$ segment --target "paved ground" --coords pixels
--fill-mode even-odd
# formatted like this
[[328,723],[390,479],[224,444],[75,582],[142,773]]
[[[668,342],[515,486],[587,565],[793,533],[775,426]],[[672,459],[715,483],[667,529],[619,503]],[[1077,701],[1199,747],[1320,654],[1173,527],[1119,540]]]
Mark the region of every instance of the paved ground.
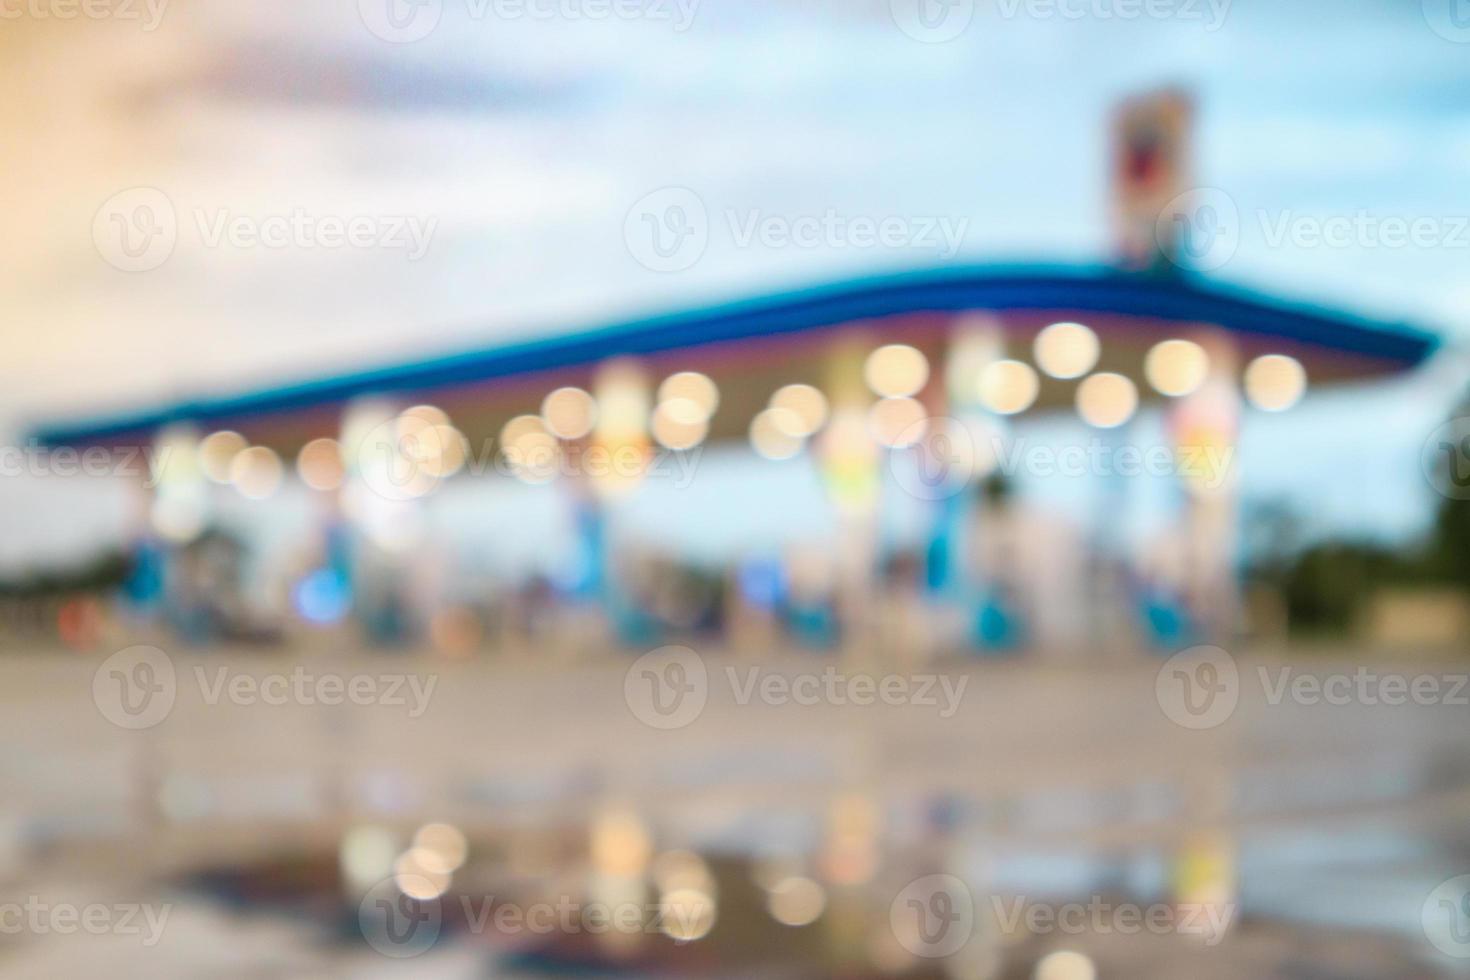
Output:
[[[1234,688],[1198,663],[1135,662],[1094,667],[988,663],[943,669],[844,664],[800,656],[738,661],[710,653],[652,661],[451,663],[413,656],[172,655],[161,670],[61,653],[0,659],[0,733],[14,750],[0,759],[0,866],[11,894],[78,894],[106,904],[168,894],[161,881],[208,863],[255,860],[290,849],[334,847],[344,828],[368,822],[407,826],[445,818],[482,837],[521,827],[578,827],[610,800],[636,808],[666,841],[735,851],[803,844],[839,798],[860,795],[882,812],[885,861],[915,862],[942,837],[946,867],[978,885],[1085,894],[1174,873],[1200,839],[1227,842],[1244,924],[1207,958],[1191,946],[1178,951],[1193,974],[1316,977],[1423,976],[1454,966],[1425,941],[1419,918],[1431,888],[1470,869],[1470,765],[1463,761],[1470,720],[1455,664],[1384,660],[1365,675],[1356,661],[1311,658],[1309,669],[1282,675],[1277,659],[1239,657]],[[59,975],[95,956],[122,975],[239,976],[297,974],[404,975],[409,967],[289,938],[292,925],[270,918],[244,920],[176,895],[176,916],[159,946],[145,949],[120,937],[20,933],[5,975]],[[1174,976],[1175,943],[1092,936],[1099,964],[1132,964],[1130,976]],[[455,948],[435,951],[436,976],[481,972],[482,958]],[[158,691],[172,668],[172,708],[142,710],[144,687]],[[1396,676],[1420,687],[1397,705]],[[1364,946],[1347,959],[1327,952]]]

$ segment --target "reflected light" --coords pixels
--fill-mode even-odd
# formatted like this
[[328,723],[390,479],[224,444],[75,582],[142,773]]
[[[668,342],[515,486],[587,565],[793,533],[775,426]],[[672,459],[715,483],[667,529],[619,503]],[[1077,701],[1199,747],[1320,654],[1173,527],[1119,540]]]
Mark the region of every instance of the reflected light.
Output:
[[392,871],[397,852],[397,842],[392,832],[382,827],[368,825],[351,828],[343,835],[339,848],[339,865],[343,877],[350,887],[357,889],[366,889],[380,881]]
[[1034,404],[1039,392],[1039,379],[1035,370],[1028,364],[1015,360],[999,360],[988,365],[981,373],[978,385],[978,393],[983,404],[992,411],[1002,415],[1011,415],[1023,412]]
[[1135,384],[1125,376],[1113,373],[1099,373],[1086,378],[1078,387],[1076,397],[1077,410],[1085,422],[1097,428],[1113,428],[1123,425],[1133,417],[1138,405],[1138,394]]
[[769,406],[773,409],[783,409],[791,415],[778,415],[775,420],[780,424],[794,422],[793,427],[787,434],[797,438],[809,437],[824,425],[828,416],[828,405],[826,397],[815,387],[805,384],[791,384],[781,388],[771,396]]
[[803,440],[790,434],[793,430],[799,430],[802,424],[799,418],[790,410],[782,408],[769,408],[756,415],[752,422],[749,435],[752,446],[759,455],[768,460],[781,461],[795,457],[803,447]]
[[714,891],[714,879],[706,862],[696,853],[685,850],[674,850],[660,854],[654,861],[652,867],[653,877],[661,892],[670,892],[685,889],[695,889],[710,893]]
[[695,403],[685,398],[677,398],[661,403],[654,413],[651,424],[651,431],[656,441],[667,449],[679,451],[691,449],[703,442],[710,430],[707,418],[683,409],[686,405],[692,409]]
[[688,942],[700,939],[709,933],[716,921],[716,904],[712,895],[695,888],[683,888],[666,893],[660,896],[660,928],[663,933],[678,942]]
[[320,438],[307,443],[298,453],[296,467],[298,474],[304,483],[312,489],[322,491],[336,490],[343,484],[344,470],[340,446],[334,438]]
[[423,471],[432,477],[441,478],[452,476],[462,468],[468,455],[468,440],[452,425],[443,424],[422,429],[414,436],[410,444],[410,452]]
[[1079,323],[1063,322],[1050,325],[1038,334],[1033,345],[1036,362],[1043,372],[1057,379],[1072,379],[1081,377],[1096,366],[1100,353],[1100,344],[1096,334],[1089,328]]
[[868,419],[869,430],[879,444],[888,448],[904,448],[918,443],[923,437],[927,429],[927,414],[921,403],[912,398],[884,398],[874,404],[869,412]]
[[701,373],[689,371],[677,373],[666,378],[658,388],[657,399],[660,403],[687,401],[689,406],[681,406],[674,416],[680,421],[689,422],[707,420],[713,415],[719,404],[719,393],[716,385],[709,377]]
[[511,446],[527,435],[546,433],[546,428],[539,416],[527,414],[515,417],[508,421],[502,428],[500,435],[501,447]]
[[597,421],[597,405],[590,393],[582,389],[574,387],[562,387],[547,395],[541,406],[541,416],[545,429],[560,439],[571,441],[583,438],[591,432]]
[[767,902],[768,910],[774,919],[784,925],[796,927],[808,925],[820,917],[826,906],[826,893],[820,884],[806,877],[790,877],[779,882],[771,889]]
[[1201,386],[1207,377],[1209,368],[1209,357],[1203,347],[1191,341],[1171,338],[1156,345],[1146,355],[1144,369],[1149,384],[1161,394],[1171,397],[1181,397],[1191,394]]
[[230,430],[222,430],[213,433],[205,438],[199,445],[199,457],[202,469],[209,480],[218,484],[226,484],[230,482],[230,466],[236,455],[248,447],[248,442],[240,433]]
[[1307,377],[1303,365],[1294,358],[1284,355],[1273,354],[1258,357],[1249,364],[1244,375],[1244,385],[1247,397],[1255,407],[1267,412],[1282,412],[1294,407],[1304,396],[1307,386]]
[[1034,980],[1096,980],[1096,969],[1092,960],[1083,954],[1077,952],[1064,950],[1050,953],[1038,962],[1033,975]]
[[450,424],[450,419],[444,411],[432,405],[417,405],[404,410],[399,414],[395,427],[399,438],[411,438],[426,429]]
[[560,448],[556,438],[547,432],[540,417],[533,415],[523,415],[509,420],[501,430],[501,452],[517,479],[530,484],[544,484],[555,476],[560,455]]
[[199,536],[206,524],[207,506],[203,497],[198,494],[169,492],[161,489],[156,496],[150,511],[152,527],[165,539],[178,543],[185,543]]
[[254,446],[242,451],[235,456],[230,465],[229,472],[230,481],[240,493],[248,498],[259,500],[268,498],[280,487],[283,475],[283,467],[279,456],[268,447]]
[[647,866],[652,850],[651,840],[642,822],[636,815],[626,811],[614,810],[601,814],[593,823],[590,846],[593,865],[603,874],[624,877],[641,875]]
[[864,377],[871,390],[882,397],[905,397],[913,395],[923,388],[929,377],[929,365],[923,353],[909,345],[894,344],[878,348],[869,355],[864,366]]
[[468,845],[465,836],[457,827],[444,823],[430,823],[421,827],[414,837],[412,853],[416,862],[422,867],[432,872],[446,874],[451,873],[463,865],[468,853]]
[[418,860],[422,855],[418,849],[414,848],[399,856],[394,863],[394,883],[398,890],[408,897],[425,901],[439,898],[447,890],[452,877],[447,873],[434,871],[422,865]]

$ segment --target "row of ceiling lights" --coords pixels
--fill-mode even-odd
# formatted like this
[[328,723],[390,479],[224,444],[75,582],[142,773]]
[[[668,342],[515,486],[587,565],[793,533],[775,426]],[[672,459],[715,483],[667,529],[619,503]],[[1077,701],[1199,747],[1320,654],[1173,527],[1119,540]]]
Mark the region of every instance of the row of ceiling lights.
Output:
[[[600,430],[613,439],[640,439],[645,430],[666,449],[689,450],[704,442],[721,397],[714,381],[702,373],[687,371],[670,375],[659,385],[654,409],[649,414],[639,383],[612,384],[597,397],[578,387],[560,387],[545,397],[539,413],[513,417],[501,430],[501,447],[516,474],[533,483],[550,479],[561,443],[581,440]],[[1122,374],[1094,371],[1102,350],[1095,332],[1080,323],[1065,322],[1048,325],[1034,340],[1033,355],[1040,372],[1059,380],[1079,380],[1074,400],[1081,419],[1098,428],[1115,428],[1131,420],[1140,400],[1135,383]],[[931,368],[923,352],[907,344],[890,344],[871,351],[864,364],[863,379],[879,400],[869,408],[867,431],[880,446],[898,448],[915,443],[923,434],[927,411],[915,397],[928,384]],[[778,389],[751,422],[749,437],[755,452],[769,459],[787,459],[800,453],[807,440],[826,425],[831,412],[825,394],[809,384],[791,384]],[[285,469],[273,449],[252,445],[237,432],[220,430],[203,439],[199,448],[200,467],[211,481],[234,485],[245,496],[258,499],[271,495],[282,481]],[[467,442],[441,409],[426,405],[406,409],[394,422],[394,443],[435,481],[455,473],[466,462]],[[1156,392],[1179,399],[1199,390],[1211,373],[1206,349],[1191,340],[1169,339],[1154,345],[1144,359],[1144,376]],[[1032,408],[1041,390],[1038,370],[1020,359],[996,359],[985,366],[974,380],[973,397],[988,410],[1008,417]],[[1255,407],[1272,412],[1290,409],[1306,392],[1306,374],[1298,360],[1273,353],[1254,359],[1242,376],[1245,395]],[[297,473],[309,488],[326,491],[341,487],[347,470],[339,442],[322,437],[306,444],[296,458]]]

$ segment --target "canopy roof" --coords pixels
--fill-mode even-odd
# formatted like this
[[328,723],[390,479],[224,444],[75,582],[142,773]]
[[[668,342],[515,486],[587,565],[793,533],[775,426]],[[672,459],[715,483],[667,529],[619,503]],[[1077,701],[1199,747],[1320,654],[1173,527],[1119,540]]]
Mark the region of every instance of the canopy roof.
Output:
[[[315,436],[336,434],[340,405],[354,398],[377,395],[441,404],[469,434],[494,432],[499,422],[517,412],[535,410],[544,394],[558,384],[587,384],[595,365],[619,355],[643,358],[654,371],[696,369],[712,375],[726,395],[711,435],[741,434],[775,386],[791,381],[822,382],[822,358],[835,331],[864,331],[876,344],[900,340],[937,351],[957,315],[990,313],[1019,353],[1048,322],[1078,319],[1095,329],[1104,344],[1101,368],[1140,377],[1143,354],[1156,341],[1210,327],[1231,333],[1244,357],[1267,352],[1289,353],[1305,365],[1313,383],[1375,376],[1408,369],[1424,361],[1439,346],[1437,336],[1405,324],[1375,321],[1227,289],[1193,278],[1145,276],[1104,268],[970,266],[925,270],[849,281],[672,314],[660,315],[353,373],[317,378],[249,392],[194,399],[130,412],[39,427],[34,436],[46,444],[144,443],[163,425],[188,421],[204,428],[235,428],[257,440],[289,448]],[[1071,387],[1047,382],[1037,408],[1062,405]]]

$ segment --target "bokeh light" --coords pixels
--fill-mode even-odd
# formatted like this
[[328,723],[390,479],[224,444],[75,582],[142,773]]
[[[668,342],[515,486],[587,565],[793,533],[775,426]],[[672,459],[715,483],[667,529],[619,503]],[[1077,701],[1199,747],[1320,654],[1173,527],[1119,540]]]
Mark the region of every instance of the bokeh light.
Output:
[[1076,407],[1084,421],[1097,428],[1114,428],[1124,425],[1133,417],[1138,405],[1138,392],[1133,382],[1125,376],[1113,373],[1100,373],[1087,377],[1078,387],[1076,395]]
[[1159,343],[1150,349],[1145,359],[1145,375],[1150,385],[1161,394],[1171,397],[1184,397],[1196,391],[1205,381],[1209,372],[1209,357],[1204,348],[1195,342],[1181,339],[1170,339]]
[[795,927],[808,925],[820,917],[826,905],[826,894],[821,885],[809,878],[797,876],[787,878],[775,884],[768,894],[767,907],[773,918],[784,925]]
[[922,404],[913,398],[884,398],[875,403],[869,411],[869,428],[875,440],[881,445],[888,448],[902,448],[914,445],[922,439],[926,430],[926,412]]
[[893,344],[878,348],[869,355],[864,365],[864,378],[872,391],[882,397],[905,397],[914,395],[923,388],[929,378],[929,365],[923,353],[909,345]]
[[561,387],[547,395],[541,406],[541,418],[545,429],[557,438],[570,441],[584,438],[591,432],[597,422],[597,407],[595,399],[586,390],[575,387]]
[[983,406],[1001,415],[1011,415],[1023,412],[1033,405],[1039,393],[1039,379],[1035,370],[1028,364],[1015,360],[999,360],[988,365],[981,373],[978,384],[978,393]]
[[199,445],[199,457],[202,470],[209,480],[218,484],[228,484],[230,480],[230,466],[236,456],[249,446],[244,436],[232,430],[221,430],[208,435]]
[[1293,407],[1304,397],[1307,387],[1307,377],[1303,365],[1294,358],[1285,355],[1271,354],[1258,357],[1249,364],[1244,374],[1244,386],[1247,397],[1255,407],[1267,412],[1283,412]]
[[686,398],[676,398],[659,404],[651,419],[651,432],[656,441],[667,449],[679,451],[695,448],[706,438],[709,430],[708,421],[697,412],[684,408],[695,404]]
[[268,447],[254,446],[239,452],[231,462],[229,473],[230,481],[237,491],[247,498],[261,500],[268,498],[280,487],[283,476],[283,466],[277,453]]
[[1060,379],[1074,379],[1085,375],[1095,367],[1100,355],[1100,343],[1094,331],[1081,324],[1072,322],[1063,322],[1050,325],[1040,332],[1036,338],[1033,347],[1036,363],[1043,372],[1052,377]]
[[787,434],[799,438],[808,438],[826,423],[829,411],[827,399],[819,389],[807,384],[790,384],[779,389],[771,396],[769,408],[784,410],[786,414],[775,416],[778,424],[793,424]]
[[764,458],[775,461],[787,460],[797,455],[804,445],[804,439],[790,434],[801,429],[803,424],[793,411],[782,408],[768,408],[755,416],[750,427],[749,437],[753,449]]
[[297,473],[303,482],[312,489],[322,491],[337,490],[342,484],[345,473],[340,445],[334,438],[319,438],[307,443],[298,454],[296,462]]
[[1034,980],[1096,980],[1096,967],[1090,958],[1079,952],[1061,950],[1047,954],[1038,962],[1033,975]]
[[682,422],[706,421],[714,415],[719,403],[719,394],[717,386],[708,376],[698,372],[687,371],[674,374],[665,379],[658,389],[657,399],[660,404],[679,402],[687,403],[677,407],[673,413],[675,419]]

